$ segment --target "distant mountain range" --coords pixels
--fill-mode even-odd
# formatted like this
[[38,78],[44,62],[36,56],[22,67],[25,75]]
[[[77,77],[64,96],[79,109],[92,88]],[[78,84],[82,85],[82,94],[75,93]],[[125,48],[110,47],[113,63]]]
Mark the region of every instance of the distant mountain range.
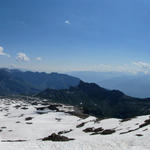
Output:
[[118,72],[103,72],[85,71],[75,71],[73,72],[69,72],[69,74],[77,77],[84,81],[88,82],[92,82],[96,83],[101,86],[107,89],[115,89],[123,91],[126,94],[134,97],[138,97],[143,98],[150,97],[150,75],[148,74],[140,73],[134,74],[130,73]]
[[[84,112],[88,114],[103,118],[108,117],[127,118],[141,115],[145,115],[150,113],[150,99],[145,99],[135,98],[128,96],[122,92],[118,90],[108,90],[99,86],[94,83],[87,83],[82,81],[78,78],[71,76],[63,74],[55,73],[50,73],[50,74],[42,72],[42,73],[37,72],[25,71],[5,69],[0,69],[0,95],[33,95],[41,98],[45,98],[51,100],[49,101],[55,102],[73,105],[82,107]],[[130,88],[134,88],[133,84]],[[142,81],[142,79],[138,81]],[[119,79],[121,78],[116,78]]]
[[108,90],[101,87],[94,83],[86,83],[80,80],[80,84],[74,87],[70,87],[69,89],[53,90],[55,89],[47,89],[37,95],[38,97],[43,98],[49,99],[53,102],[57,102],[62,103],[83,107],[84,114],[85,113],[99,117],[105,118],[106,117],[112,117],[123,118],[136,117],[134,116],[149,114],[150,112],[150,99],[142,99],[130,97],[126,95],[120,91],[116,90]]
[[16,70],[12,70],[4,68],[3,68],[1,69],[0,70],[0,95],[17,94],[25,94],[29,95],[31,94],[35,94],[47,88],[56,89],[66,89],[70,87],[71,86],[75,86],[79,84],[80,79],[68,75],[55,73],[50,73],[50,74],[42,72],[43,73],[37,72],[25,71]]

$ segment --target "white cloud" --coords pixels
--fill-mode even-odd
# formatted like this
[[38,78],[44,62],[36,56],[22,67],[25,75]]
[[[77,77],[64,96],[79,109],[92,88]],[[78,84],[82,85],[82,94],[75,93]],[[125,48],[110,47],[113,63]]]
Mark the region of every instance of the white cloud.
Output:
[[133,64],[141,68],[149,68],[150,70],[150,64],[149,64],[145,62],[139,61],[137,62],[133,62]]
[[0,46],[0,55],[1,55],[5,56],[10,57],[10,55],[4,52],[4,48]]
[[134,73],[137,71],[135,70],[134,69],[131,64],[114,65],[110,64],[103,64],[89,65],[83,64],[81,65],[76,68],[76,67],[72,69],[73,68],[68,68],[69,70],[74,71],[90,71],[105,72],[121,72]]
[[137,68],[138,72],[142,72],[146,74],[150,74],[150,64],[145,62],[139,61],[137,62],[133,62],[133,63]]
[[15,69],[13,68],[17,68],[18,67],[14,64],[12,64],[11,63],[10,68]]
[[65,20],[65,24],[71,24],[69,20]]
[[[72,68],[71,67],[67,68],[68,70],[75,71],[90,71],[105,72],[117,72],[128,73],[137,74],[142,72],[142,73],[146,74],[150,74],[150,64],[142,61],[138,61],[136,62],[125,64],[117,64],[119,65],[111,64],[99,64],[93,65],[89,64],[91,65],[81,64],[80,66]],[[65,66],[64,68],[66,68]],[[66,69],[65,71],[67,71]]]
[[20,52],[19,54],[18,52],[16,59],[19,61],[29,61],[31,59],[24,53]]
[[43,59],[41,57],[37,57],[36,60],[41,61]]

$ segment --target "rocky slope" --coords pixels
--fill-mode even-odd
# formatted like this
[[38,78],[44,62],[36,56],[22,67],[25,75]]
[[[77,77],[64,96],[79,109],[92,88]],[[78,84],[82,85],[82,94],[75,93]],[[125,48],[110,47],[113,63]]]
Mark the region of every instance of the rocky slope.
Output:
[[71,104],[71,105],[83,107],[84,112],[88,114],[103,118],[113,117],[122,118],[127,118],[136,116],[141,115],[145,115],[150,113],[150,99],[142,99],[130,97],[126,95],[120,91],[116,90],[108,90],[101,87],[93,83],[86,83],[82,81],[81,80],[79,86],[72,87],[68,89],[60,90],[48,89],[38,94],[37,96],[42,98],[46,98],[53,102],[58,102],[66,104]]
[[85,118],[81,118],[70,114],[69,112],[74,112],[74,107],[70,106],[66,106],[61,104],[53,104],[46,101],[33,101],[31,102],[20,99],[22,98],[16,99],[1,98],[0,101],[0,149],[3,150],[30,150],[28,149],[36,150],[40,150],[42,149],[47,150],[51,149],[52,150],[105,150],[149,150],[150,148],[149,138],[150,138],[149,132],[150,130],[150,115],[132,118],[123,120],[114,118],[99,120],[97,118],[90,116]]

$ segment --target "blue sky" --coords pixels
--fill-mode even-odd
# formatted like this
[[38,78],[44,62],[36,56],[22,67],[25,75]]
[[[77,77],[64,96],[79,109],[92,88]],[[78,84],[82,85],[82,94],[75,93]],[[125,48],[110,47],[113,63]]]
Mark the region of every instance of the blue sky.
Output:
[[136,72],[140,71],[147,72],[150,70],[150,11],[150,0],[12,0],[0,0],[0,67],[10,67],[25,68],[31,70],[45,71],[47,72],[56,71],[60,72],[67,71],[82,70],[105,71],[119,71]]

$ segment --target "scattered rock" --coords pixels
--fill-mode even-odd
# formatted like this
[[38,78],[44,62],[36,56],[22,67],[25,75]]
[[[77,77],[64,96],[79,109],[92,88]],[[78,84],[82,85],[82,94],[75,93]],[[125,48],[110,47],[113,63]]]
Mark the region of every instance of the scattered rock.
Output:
[[48,102],[45,102],[41,103],[41,105],[45,106],[49,104]]
[[86,133],[90,132],[94,132],[94,128],[89,128],[91,127],[84,129],[83,131]]
[[124,134],[132,132],[138,130],[140,128],[138,128],[124,132],[119,133],[121,134]]
[[25,110],[29,109],[27,107],[22,107],[21,109]]
[[100,127],[101,128],[98,128],[94,129],[94,132],[97,132],[95,133],[103,131],[104,129]]
[[26,142],[28,140],[3,140],[0,142]]
[[36,109],[41,111],[47,108],[48,107],[36,107]]
[[142,131],[147,131],[149,129],[145,129]]
[[126,118],[124,119],[123,119],[119,122],[124,122],[132,120],[132,118]]
[[16,106],[13,107],[17,109],[21,107],[20,105],[16,105]]
[[141,134],[136,134],[136,136],[144,136]]
[[76,116],[80,118],[85,119],[90,116],[81,112],[75,111],[68,111],[67,113],[71,115]]
[[31,122],[26,122],[26,124],[34,124]]
[[91,135],[101,134],[102,131],[104,131],[104,129],[100,127],[101,128],[95,128],[97,129],[91,128],[87,128],[83,130],[84,132],[88,133],[89,132],[93,132]]
[[34,102],[30,104],[34,105],[38,105],[38,103],[36,102]]
[[[148,125],[150,125],[150,119],[146,119],[148,120],[145,120],[143,124],[139,125],[139,128],[138,128],[124,132],[123,132],[119,134],[124,134],[132,132],[144,127]],[[147,130],[146,128],[145,131]]]
[[42,111],[46,109],[57,111],[59,111],[59,109],[57,107],[60,105],[51,105],[47,106],[41,107],[36,107],[37,110],[41,110]]
[[8,130],[8,132],[12,132],[14,130]]
[[104,119],[101,118],[96,118],[98,119],[94,120],[95,125],[96,123],[100,123],[100,121]]
[[107,130],[103,130],[100,134],[102,135],[106,135],[115,133],[116,131],[112,129],[105,129]]
[[42,141],[66,141],[75,140],[70,138],[63,136],[58,135],[54,133],[49,136],[42,139]]
[[24,119],[27,121],[32,120],[34,118],[32,117],[28,117]]
[[55,118],[55,120],[60,121],[61,121],[61,118]]
[[76,126],[76,128],[79,128],[84,126],[86,124],[84,122]]
[[23,114],[20,115],[20,116],[17,117],[23,117],[25,115]]
[[2,129],[6,129],[8,127],[1,127]]
[[18,123],[20,123],[20,121],[15,122]]
[[57,107],[59,106],[55,105],[49,105],[47,108],[51,110],[59,111],[59,109]]
[[148,120],[145,120],[143,124],[139,125],[139,128],[146,127],[144,126],[150,125],[150,119],[146,119]]
[[71,129],[67,131],[64,131],[66,130],[58,132],[59,135],[68,133],[74,130]]

